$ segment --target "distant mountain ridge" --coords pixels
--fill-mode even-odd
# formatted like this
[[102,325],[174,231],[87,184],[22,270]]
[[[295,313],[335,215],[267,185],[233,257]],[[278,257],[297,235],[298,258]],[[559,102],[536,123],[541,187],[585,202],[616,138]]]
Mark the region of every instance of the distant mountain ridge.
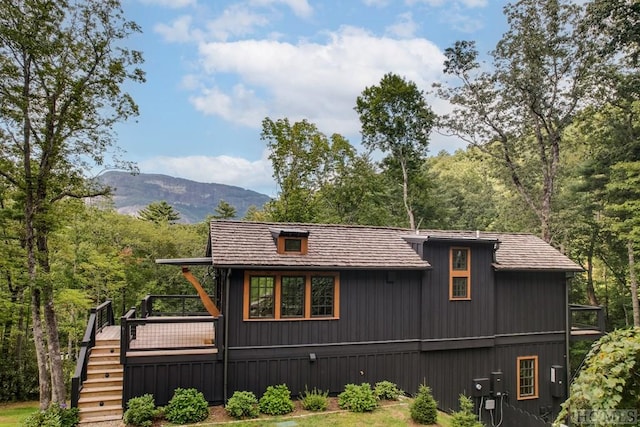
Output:
[[118,213],[134,215],[151,203],[164,200],[180,213],[181,223],[195,223],[203,221],[207,216],[215,214],[215,210],[221,199],[235,207],[238,219],[242,218],[251,205],[261,208],[270,200],[269,196],[239,187],[215,183],[202,183],[160,174],[143,174],[133,175],[129,173],[112,171],[104,173],[97,178],[101,184],[110,186],[113,190],[113,200]]

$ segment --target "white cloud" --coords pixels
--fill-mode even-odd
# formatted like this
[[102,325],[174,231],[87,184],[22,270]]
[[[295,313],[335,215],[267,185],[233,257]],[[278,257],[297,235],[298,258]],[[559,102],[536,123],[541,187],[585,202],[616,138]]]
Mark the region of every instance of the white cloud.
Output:
[[418,26],[413,19],[412,15],[410,12],[399,15],[396,23],[386,28],[386,33],[401,38],[409,38],[413,37],[418,29]]
[[460,2],[465,6],[471,8],[482,7],[486,7],[488,4],[488,0],[461,0]]
[[154,27],[154,31],[162,35],[165,40],[171,42],[190,42],[194,37],[190,29],[192,20],[191,16],[186,15],[177,18],[169,25],[162,23],[156,24]]
[[143,4],[156,5],[160,6],[174,9],[183,8],[189,6],[196,6],[196,0],[140,0]]
[[268,19],[264,16],[251,11],[244,5],[233,5],[224,10],[222,14],[216,19],[207,24],[208,33],[216,40],[225,41],[234,36],[241,36],[250,34],[258,27],[266,26],[269,22]]
[[200,44],[200,52],[204,74],[234,76],[240,82],[227,92],[214,82],[191,98],[193,105],[202,113],[219,116],[237,123],[258,127],[266,114],[273,118],[287,117],[294,122],[305,118],[319,126],[320,130],[326,133],[338,132],[348,137],[359,134],[359,122],[354,109],[356,98],[366,87],[378,83],[385,73],[394,72],[414,82],[422,89],[428,89],[440,75],[444,57],[438,48],[428,40],[416,38],[399,40],[386,37],[377,37],[361,29],[343,26],[339,31],[327,34],[326,43],[299,42],[294,44],[269,40],[246,40],[228,43],[214,42]]
[[257,6],[268,6],[272,5],[283,4],[289,7],[293,12],[297,16],[305,18],[310,17],[313,13],[313,9],[306,0],[251,0],[250,3]]
[[243,158],[224,155],[218,156],[197,156],[175,157],[160,156],[147,159],[138,163],[141,173],[160,173],[206,183],[217,183],[238,186],[271,195],[275,195],[276,187],[272,177],[271,163],[265,151],[259,160],[251,161]]

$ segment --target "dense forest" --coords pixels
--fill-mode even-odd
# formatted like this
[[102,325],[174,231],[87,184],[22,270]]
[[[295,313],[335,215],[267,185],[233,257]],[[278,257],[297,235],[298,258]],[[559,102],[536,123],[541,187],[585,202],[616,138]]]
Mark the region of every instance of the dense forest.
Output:
[[[425,91],[390,70],[377,85],[365,88],[353,104],[362,125],[362,150],[339,134],[325,135],[309,120],[291,123],[287,118],[264,118],[261,136],[269,152],[279,193],[266,207],[249,209],[244,220],[340,223],[406,227],[412,229],[464,229],[536,233],[569,256],[586,270],[572,281],[572,302],[606,306],[608,330],[640,324],[637,285],[640,228],[640,76],[638,68],[640,33],[640,3],[623,0],[593,0],[582,5],[566,0],[520,0],[504,8],[509,29],[483,62],[472,41],[460,41],[446,49],[442,85],[428,89],[452,106],[450,115],[438,116],[427,103]],[[123,90],[126,82],[143,82],[142,53],[125,49],[127,38],[140,29],[122,15],[118,1],[89,0],[79,3],[24,0],[0,3],[0,331],[0,400],[40,399],[41,407],[64,400],[89,307],[111,298],[121,314],[147,294],[194,293],[177,269],[155,265],[154,258],[204,256],[208,224],[177,225],[174,211],[164,203],[150,205],[139,219],[117,214],[109,204],[95,201],[110,192],[85,177],[90,166],[104,164],[107,152],[117,148],[111,125],[137,115],[136,102]],[[466,150],[429,154],[429,141],[434,132],[454,135],[468,143]],[[234,218],[235,208],[225,203],[211,217]],[[115,166],[136,170],[126,159]],[[207,269],[197,272],[206,284]]]

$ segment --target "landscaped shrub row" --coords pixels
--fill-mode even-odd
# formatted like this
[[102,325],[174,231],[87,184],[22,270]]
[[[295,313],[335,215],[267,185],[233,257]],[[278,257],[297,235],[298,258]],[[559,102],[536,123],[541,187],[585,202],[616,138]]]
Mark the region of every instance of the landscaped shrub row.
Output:
[[[155,419],[165,418],[173,423],[182,424],[197,422],[206,419],[209,413],[208,404],[202,393],[194,389],[182,389],[178,388],[166,408],[156,408],[152,394],[129,399],[124,417],[124,422],[131,426],[150,427]],[[290,392],[285,383],[268,387],[262,397],[258,400],[254,393],[247,391],[236,391],[226,404],[225,409],[228,415],[237,419],[257,417],[259,413],[271,415],[281,415],[293,412],[294,406]],[[347,384],[344,391],[338,395],[338,406],[353,412],[366,412],[376,410],[379,400],[398,400],[404,393],[394,384],[388,381],[375,383],[373,390],[369,383],[355,384]],[[432,395],[429,386],[421,385],[418,393],[410,406],[411,419],[421,424],[434,424],[437,419],[437,404]],[[299,395],[303,408],[312,411],[322,411],[328,408],[328,392],[316,389],[309,391],[305,386],[305,391]],[[466,426],[469,411],[461,399],[462,411],[456,416],[459,426]]]

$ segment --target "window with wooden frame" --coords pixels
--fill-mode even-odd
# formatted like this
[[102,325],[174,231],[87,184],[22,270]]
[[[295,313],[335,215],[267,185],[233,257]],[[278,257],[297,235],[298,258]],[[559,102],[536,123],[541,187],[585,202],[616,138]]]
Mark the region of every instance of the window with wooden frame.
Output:
[[523,400],[538,398],[538,356],[523,356],[517,358],[517,400]]
[[339,319],[339,274],[330,272],[254,272],[246,271],[244,279],[243,316],[244,320],[297,320],[320,319]]
[[281,254],[302,255],[306,255],[308,251],[308,240],[309,232],[304,230],[290,229],[270,229],[276,243],[277,253]]
[[469,248],[461,247],[450,247],[449,276],[450,281],[449,286],[449,296],[450,300],[471,300],[471,252]]

